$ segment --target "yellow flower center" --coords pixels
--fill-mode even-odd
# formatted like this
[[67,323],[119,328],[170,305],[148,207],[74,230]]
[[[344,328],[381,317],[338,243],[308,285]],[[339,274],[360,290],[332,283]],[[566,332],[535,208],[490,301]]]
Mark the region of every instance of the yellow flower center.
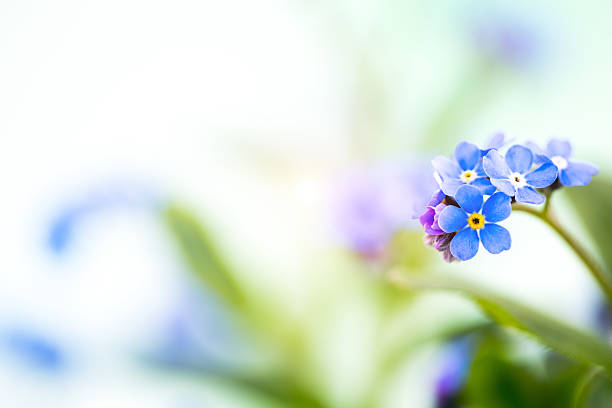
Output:
[[464,182],[466,183],[470,183],[472,181],[476,178],[476,173],[470,170],[466,170],[460,175],[460,179]]
[[485,217],[482,215],[478,213],[472,213],[468,218],[468,225],[473,229],[481,229],[484,227],[485,221]]

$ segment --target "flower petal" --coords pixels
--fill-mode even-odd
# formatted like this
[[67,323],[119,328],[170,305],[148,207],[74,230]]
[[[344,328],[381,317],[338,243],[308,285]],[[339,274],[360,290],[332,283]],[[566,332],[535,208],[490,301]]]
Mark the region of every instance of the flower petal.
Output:
[[501,132],[498,132],[493,134],[488,138],[486,143],[485,144],[485,149],[498,149],[502,147],[504,145],[505,141],[505,134]]
[[479,245],[479,239],[476,230],[469,228],[465,228],[456,235],[451,242],[450,247],[451,253],[456,257],[464,261],[468,260],[474,257],[478,251]]
[[539,145],[534,142],[530,141],[528,141],[524,143],[525,144],[523,145],[531,150],[533,155],[545,155],[545,151]]
[[535,170],[525,175],[525,177],[528,184],[536,188],[543,188],[551,185],[556,180],[558,171],[557,167],[551,163],[546,163],[541,166]]
[[508,167],[501,154],[494,150],[492,150],[484,157],[483,162],[484,170],[489,177],[499,179],[504,179],[509,177],[510,171]]
[[518,145],[513,145],[506,153],[505,160],[509,167],[511,171],[516,172],[523,174],[530,170],[533,162],[533,155],[530,149],[524,146]]
[[470,185],[475,187],[479,189],[483,195],[489,195],[493,194],[496,190],[496,187],[492,185],[491,181],[485,178],[479,178],[470,183]]
[[598,173],[598,169],[594,166],[586,163],[575,162],[573,161],[569,163],[567,168],[560,171],[559,174],[559,181],[565,186],[584,186],[589,184],[592,176]]
[[463,228],[467,225],[467,220],[468,214],[461,209],[452,205],[450,205],[443,209],[439,216],[438,223],[439,227],[444,231],[448,233],[455,232]]
[[438,156],[433,159],[431,163],[434,168],[444,180],[451,178],[458,178],[461,171],[457,163],[443,156]]
[[483,200],[483,195],[479,189],[470,185],[466,185],[459,188],[456,193],[454,198],[464,211],[468,213],[478,212],[482,208]]
[[567,140],[553,139],[548,142],[547,147],[547,153],[549,157],[561,156],[567,159],[569,158],[572,152],[572,148],[570,143]]
[[525,187],[519,188],[515,197],[517,202],[533,204],[541,204],[545,201],[545,197],[539,193],[535,191],[532,187]]
[[511,213],[511,200],[509,196],[501,192],[497,192],[487,199],[483,206],[482,214],[484,215],[486,222],[499,222],[506,219]]
[[474,144],[467,142],[460,142],[455,149],[454,156],[462,170],[471,170],[475,168],[479,161],[481,156],[480,153],[480,149]]
[[450,196],[454,196],[456,193],[458,188],[466,184],[462,181],[458,179],[450,179],[443,181],[443,182],[440,187],[444,194]]
[[516,194],[516,189],[509,180],[505,179],[495,179],[491,178],[491,183],[502,192],[507,195],[511,197],[515,196]]
[[433,194],[430,200],[427,205],[430,206],[434,207],[441,203],[445,198],[446,195],[440,190],[436,190]]
[[485,171],[484,172],[483,162],[484,161],[480,160],[476,167],[473,169],[476,173],[478,177],[487,177],[487,175]]
[[497,224],[486,224],[484,228],[480,232],[480,238],[485,249],[492,254],[498,254],[505,250],[509,250],[511,246],[511,236],[507,229]]
[[551,162],[550,158],[546,155],[545,151],[538,145],[533,142],[529,141],[524,143],[525,146],[530,149],[533,155],[534,159],[534,164],[536,165],[540,165],[545,163],[549,163]]

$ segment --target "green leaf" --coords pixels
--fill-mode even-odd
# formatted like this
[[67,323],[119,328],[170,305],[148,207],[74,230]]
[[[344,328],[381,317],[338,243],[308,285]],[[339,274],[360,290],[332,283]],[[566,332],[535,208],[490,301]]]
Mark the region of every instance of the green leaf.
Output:
[[242,295],[234,281],[230,270],[225,263],[202,225],[190,211],[175,205],[169,205],[163,210],[162,215],[165,222],[182,251],[184,257],[195,277],[216,291],[231,304],[236,305],[242,303]]
[[526,334],[555,351],[577,362],[602,366],[612,374],[612,348],[596,337],[566,324],[518,302],[511,300],[468,282],[463,281],[453,277],[433,274],[407,274],[398,269],[390,272],[389,279],[394,283],[404,288],[414,290],[441,290],[458,292],[474,301],[494,320],[501,325],[514,328]]
[[564,194],[569,198],[585,228],[593,238],[593,241],[606,265],[608,273],[612,271],[612,251],[610,251],[610,243],[612,243],[612,219],[610,212],[612,208],[612,180],[596,176],[588,186],[577,188],[569,188],[564,190]]

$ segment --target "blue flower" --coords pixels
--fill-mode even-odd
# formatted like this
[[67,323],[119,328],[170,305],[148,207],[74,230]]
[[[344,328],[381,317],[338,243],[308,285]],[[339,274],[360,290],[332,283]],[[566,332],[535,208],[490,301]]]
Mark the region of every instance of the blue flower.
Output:
[[435,384],[435,393],[436,407],[443,408],[454,407],[453,402],[461,390],[464,385],[472,363],[474,351],[474,340],[470,337],[463,337],[450,342],[443,351],[443,360]]
[[534,21],[526,15],[512,10],[491,10],[483,13],[472,22],[472,32],[473,42],[477,50],[487,57],[506,65],[517,68],[525,68],[541,60],[544,55],[546,45],[541,21]]
[[485,144],[484,149],[481,149],[481,157],[484,157],[491,150],[497,150],[501,148],[505,144],[508,142],[504,133],[500,132],[496,132],[489,136]]
[[558,177],[559,181],[562,185],[570,187],[575,186],[584,186],[589,184],[592,176],[596,175],[599,171],[597,167],[591,164],[577,161],[569,159],[572,152],[571,144],[567,141],[558,139],[553,139],[548,142],[546,150],[542,149],[534,143],[529,143],[528,146],[536,155],[537,161],[544,163],[548,163],[552,162],[558,170]]
[[468,184],[477,188],[484,194],[491,194],[495,192],[495,188],[487,178],[482,165],[481,151],[476,145],[466,142],[461,142],[456,146],[454,154],[454,161],[440,155],[432,160],[432,164],[439,178],[440,187],[445,194],[449,196],[454,196],[460,187]]
[[20,329],[16,329],[6,333],[5,339],[7,348],[17,357],[23,362],[32,367],[47,371],[59,371],[65,367],[67,363],[63,350],[56,344],[52,341],[36,333]]
[[511,197],[515,197],[516,202],[535,204],[542,204],[546,198],[533,188],[543,188],[549,186],[555,181],[557,174],[557,168],[551,163],[545,163],[536,169],[531,171],[534,160],[532,151],[526,147],[519,145],[514,145],[506,153],[505,158],[495,150],[491,151],[483,158],[483,164],[486,174],[490,177],[491,183],[501,191]]
[[441,212],[438,222],[441,229],[448,233],[457,232],[450,244],[450,250],[452,255],[464,261],[473,258],[478,251],[480,240],[489,253],[497,254],[511,248],[511,237],[507,230],[495,223],[505,220],[511,214],[511,201],[509,196],[500,192],[491,195],[483,205],[483,195],[477,188],[470,186],[462,186],[456,191],[455,199],[460,207],[449,205]]

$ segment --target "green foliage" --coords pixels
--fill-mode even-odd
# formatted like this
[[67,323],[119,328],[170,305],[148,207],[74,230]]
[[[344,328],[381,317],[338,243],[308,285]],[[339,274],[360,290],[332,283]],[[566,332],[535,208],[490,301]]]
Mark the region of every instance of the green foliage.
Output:
[[507,334],[495,328],[489,328],[480,332],[476,337],[476,345],[470,371],[467,376],[465,386],[456,399],[460,406],[467,406],[493,408],[540,408],[544,407],[567,408],[573,407],[573,393],[582,376],[584,370],[583,366],[574,363],[554,353],[549,353],[546,358],[543,370],[532,363],[517,360],[512,354],[512,345]]
[[601,175],[594,178],[588,186],[584,187],[567,189],[564,193],[569,198],[582,222],[587,231],[591,234],[594,243],[605,264],[608,272],[612,271],[612,251],[609,250],[612,243],[612,217],[609,215],[612,208],[612,180],[604,178]]
[[184,257],[195,277],[219,293],[229,304],[238,305],[243,301],[243,297],[237,286],[229,269],[204,228],[193,214],[186,209],[175,205],[170,205],[163,210],[163,218],[182,251]]
[[455,291],[473,300],[493,319],[501,325],[514,328],[563,355],[579,363],[596,365],[601,366],[612,374],[612,348],[599,339],[524,305],[467,282],[447,276],[428,274],[399,274],[396,270],[391,277],[393,281],[408,289],[415,290],[440,290]]

